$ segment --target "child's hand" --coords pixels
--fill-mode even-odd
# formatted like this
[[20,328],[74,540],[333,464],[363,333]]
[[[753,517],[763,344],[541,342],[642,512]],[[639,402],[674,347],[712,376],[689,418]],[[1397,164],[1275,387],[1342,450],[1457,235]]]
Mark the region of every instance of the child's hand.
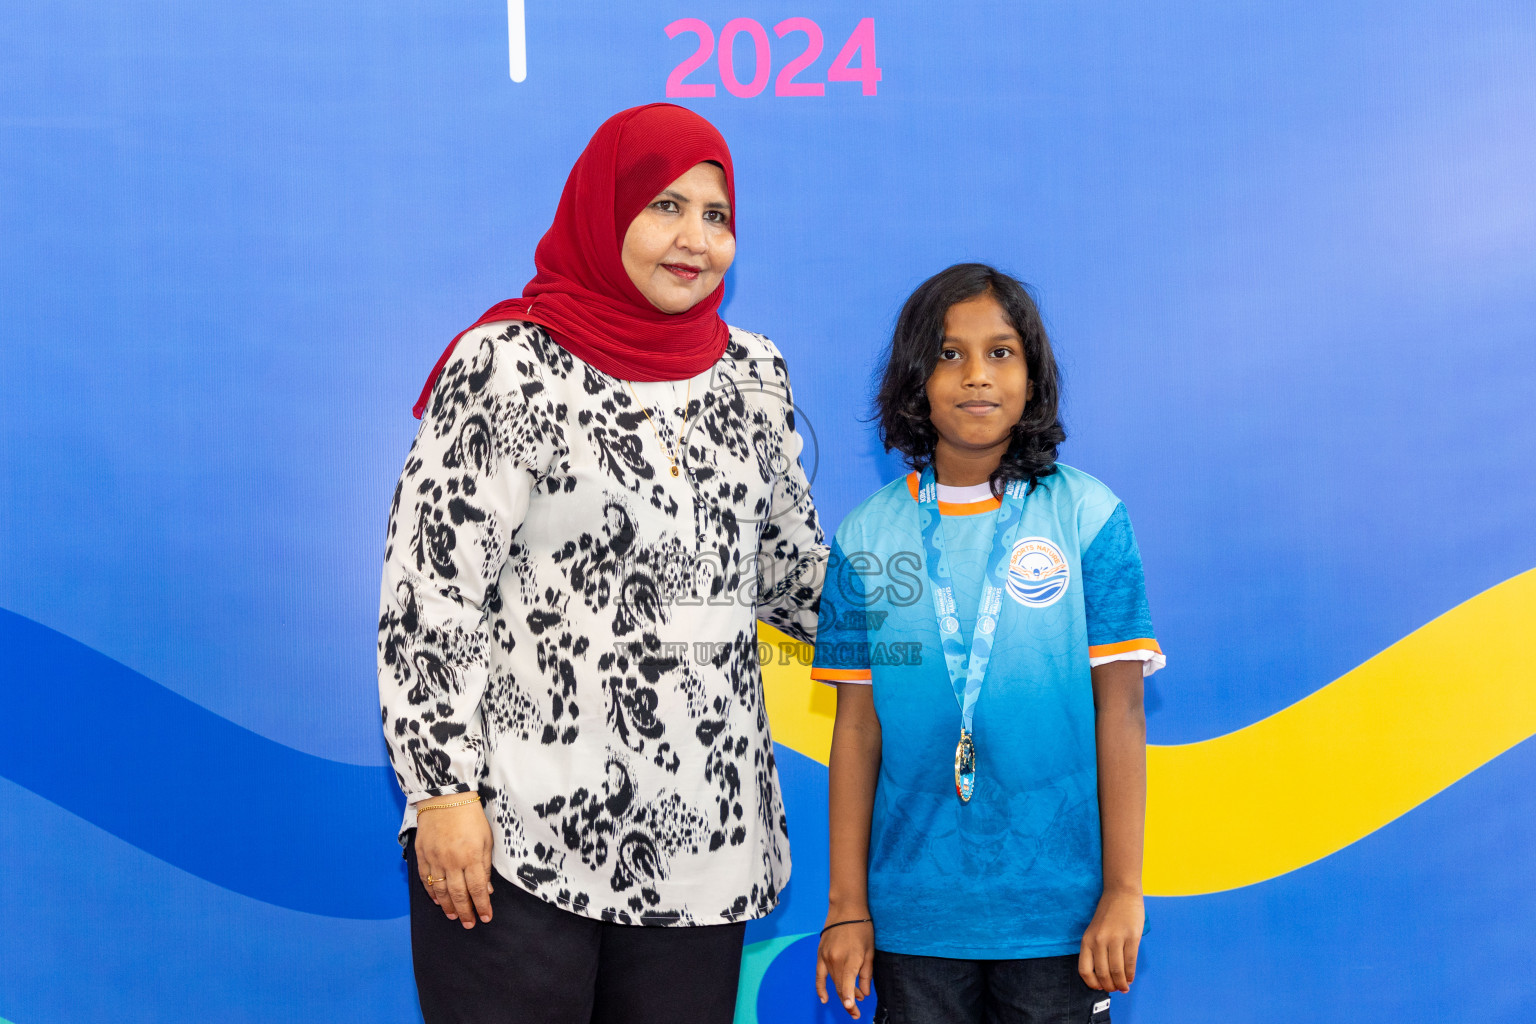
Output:
[[[818,950],[816,990],[822,1004],[828,1002],[827,981],[829,977],[847,1012],[855,1020],[861,1016],[856,1002],[870,995],[874,948],[874,932],[872,923],[842,924],[823,933]],[[868,911],[828,916],[827,923],[869,917]]]
[[1105,991],[1128,992],[1130,984],[1134,981],[1136,961],[1145,920],[1143,899],[1140,893],[1118,893],[1104,892],[1094,916],[1083,938],[1079,961],[1079,974],[1090,988]]

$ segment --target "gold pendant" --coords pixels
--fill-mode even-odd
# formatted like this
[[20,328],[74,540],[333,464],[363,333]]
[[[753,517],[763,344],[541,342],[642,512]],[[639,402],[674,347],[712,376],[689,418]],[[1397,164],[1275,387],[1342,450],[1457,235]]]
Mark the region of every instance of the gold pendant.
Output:
[[671,467],[671,475],[674,477],[678,477],[680,473],[678,466],[674,463]]

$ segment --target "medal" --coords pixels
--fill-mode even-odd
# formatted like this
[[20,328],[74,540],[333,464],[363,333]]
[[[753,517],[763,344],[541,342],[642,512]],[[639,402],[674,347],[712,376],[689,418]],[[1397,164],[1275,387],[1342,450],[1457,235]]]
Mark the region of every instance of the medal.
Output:
[[968,802],[974,793],[976,764],[976,750],[970,732],[962,732],[961,738],[957,746],[955,756],[955,780],[956,792],[962,802]]
[[1027,481],[1011,480],[996,518],[984,586],[969,652],[962,648],[951,574],[944,545],[942,516],[938,507],[936,478],[931,466],[923,471],[918,493],[919,513],[926,565],[946,664],[961,713],[961,735],[955,751],[954,778],[958,799],[967,803],[975,793],[977,756],[973,730],[974,712],[991,654],[1007,576],[1009,554],[1020,523]]

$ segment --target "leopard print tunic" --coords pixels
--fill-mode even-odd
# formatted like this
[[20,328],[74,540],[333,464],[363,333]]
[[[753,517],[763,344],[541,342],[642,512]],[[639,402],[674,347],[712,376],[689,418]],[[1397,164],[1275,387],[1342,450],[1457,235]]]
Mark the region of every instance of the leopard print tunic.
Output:
[[[786,825],[760,680],[755,620],[762,618],[801,640],[812,641],[827,550],[811,502],[784,361],[768,339],[733,328],[724,357],[693,381],[625,384],[568,354],[538,325],[504,321],[466,334],[443,370],[396,489],[388,526],[377,651],[383,725],[397,778],[408,800],[478,789],[495,836],[494,865],[503,876],[569,911],[606,921],[645,925],[715,924],[759,917],[774,907],[791,871]],[[680,454],[677,477],[663,446]]]

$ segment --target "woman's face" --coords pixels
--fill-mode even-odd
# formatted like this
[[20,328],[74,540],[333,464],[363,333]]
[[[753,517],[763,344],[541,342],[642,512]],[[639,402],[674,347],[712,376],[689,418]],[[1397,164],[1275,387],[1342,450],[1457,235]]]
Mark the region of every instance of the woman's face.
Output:
[[996,449],[999,455],[1007,450],[1013,426],[1017,423],[1032,392],[1022,339],[999,303],[989,292],[951,306],[946,315],[940,355],[926,386],[931,420],[938,434],[937,453],[944,455],[978,455]]
[[625,234],[621,252],[623,265],[635,287],[658,309],[673,314],[687,311],[713,292],[734,260],[735,246],[731,211],[727,197],[723,169],[712,163],[700,162],[665,188],[633,219]]

